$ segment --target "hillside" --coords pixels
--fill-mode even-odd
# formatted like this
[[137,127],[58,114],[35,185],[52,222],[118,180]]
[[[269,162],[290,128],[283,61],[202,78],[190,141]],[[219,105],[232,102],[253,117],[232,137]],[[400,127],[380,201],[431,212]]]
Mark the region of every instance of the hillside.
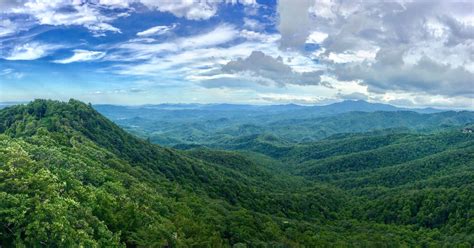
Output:
[[438,227],[446,234],[452,235],[452,239],[463,239],[458,236],[462,233],[468,234],[468,240],[472,240],[474,231],[473,219],[474,209],[474,134],[461,132],[462,128],[432,134],[394,133],[378,133],[356,134],[330,138],[317,142],[287,147],[285,153],[276,155],[294,175],[300,175],[310,180],[328,183],[352,195],[359,196],[352,200],[365,202],[354,204],[361,207],[356,214],[359,218],[381,222],[430,228]]
[[[450,130],[436,134],[384,133],[373,133],[336,136],[315,143],[293,144],[270,135],[242,137],[239,143],[229,141],[227,149],[238,148],[239,152],[218,150],[200,147],[184,151],[158,146],[129,134],[101,115],[89,105],[73,100],[66,103],[54,101],[37,100],[29,104],[9,107],[0,110],[0,229],[0,246],[53,247],[77,246],[92,247],[116,246],[137,247],[276,247],[314,247],[343,246],[378,247],[388,244],[399,244],[403,246],[434,245],[455,245],[468,247],[474,245],[473,200],[473,135]],[[382,159],[375,163],[357,163],[358,168],[349,163],[353,160],[363,161],[376,155]],[[284,149],[275,154],[262,152],[268,147],[261,144]],[[397,152],[410,155],[406,157],[396,156]],[[341,166],[337,170],[331,163]]]

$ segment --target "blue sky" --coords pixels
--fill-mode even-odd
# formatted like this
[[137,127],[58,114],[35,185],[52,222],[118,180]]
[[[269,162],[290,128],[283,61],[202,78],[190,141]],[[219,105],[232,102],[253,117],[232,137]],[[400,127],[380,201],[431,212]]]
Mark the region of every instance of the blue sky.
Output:
[[322,104],[351,99],[360,99],[409,107],[430,107],[474,109],[474,6],[473,2],[431,1],[353,2],[333,0],[229,1],[113,0],[1,0],[0,8],[0,101],[25,101],[37,98],[47,98],[65,100],[72,98],[94,103],[135,104],[156,103],[223,103],[276,104],[286,103],[309,104]]

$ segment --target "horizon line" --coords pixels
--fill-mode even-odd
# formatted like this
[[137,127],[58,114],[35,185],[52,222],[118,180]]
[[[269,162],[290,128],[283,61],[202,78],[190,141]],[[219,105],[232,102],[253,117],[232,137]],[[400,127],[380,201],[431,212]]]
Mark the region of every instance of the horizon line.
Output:
[[409,109],[418,110],[426,110],[428,109],[446,111],[474,111],[474,105],[472,108],[446,107],[420,106],[404,106],[381,102],[373,102],[365,100],[359,99],[348,99],[339,101],[329,102],[318,104],[307,104],[290,102],[286,103],[240,103],[218,102],[214,103],[186,102],[180,102],[174,103],[170,102],[154,103],[132,104],[116,103],[93,103],[76,99],[77,98],[69,98],[69,100],[48,99],[40,98],[36,98],[32,100],[6,101],[0,101],[0,105],[5,105],[10,106],[22,104],[27,104],[36,100],[50,100],[63,102],[67,102],[70,100],[75,100],[79,101],[96,106],[101,106],[108,105],[112,106],[133,107],[155,106],[166,105],[213,105],[256,106],[282,106],[295,105],[301,107],[322,107],[345,102],[364,102],[370,104],[379,104],[393,107],[397,108],[411,110]]

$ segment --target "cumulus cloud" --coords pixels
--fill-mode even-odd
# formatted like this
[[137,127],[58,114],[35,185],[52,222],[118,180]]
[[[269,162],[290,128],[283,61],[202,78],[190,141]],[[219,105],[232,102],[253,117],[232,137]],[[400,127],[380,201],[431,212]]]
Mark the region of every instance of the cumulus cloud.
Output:
[[260,31],[263,30],[265,27],[265,25],[257,20],[255,19],[244,17],[243,19],[244,23],[243,27],[252,30]]
[[158,0],[140,0],[141,3],[150,8],[158,10],[162,12],[169,12],[178,17],[183,17],[190,20],[206,20],[216,15],[218,9],[218,5],[223,2],[227,2],[233,4],[239,3],[245,5],[252,5],[256,4],[256,0],[232,1],[221,1],[217,0],[199,1],[180,1]]
[[382,51],[377,54],[377,61],[374,63],[359,63],[336,65],[334,71],[339,80],[359,80],[368,85],[368,90],[380,93],[388,90],[401,91],[414,91],[451,96],[462,95],[474,97],[474,74],[461,67],[453,67],[436,62],[427,57],[423,57],[416,64],[408,64],[403,61],[401,54],[393,54],[393,50],[386,54]]
[[186,1],[179,1],[157,0],[142,0],[141,2],[148,7],[155,8],[160,11],[165,12],[169,12],[173,13],[176,17],[184,17],[191,20],[205,20],[210,18],[216,14],[217,10],[217,5],[208,2]]
[[223,66],[222,70],[225,72],[236,72],[243,71],[260,72],[264,74],[267,73],[276,73],[280,72],[283,74],[291,74],[292,72],[291,67],[283,63],[282,57],[275,58],[271,57],[260,51],[253,51],[248,57],[244,59],[240,58],[238,60],[232,61]]
[[[380,93],[391,91],[414,92],[450,96],[473,96],[474,50],[474,1],[396,1],[385,2],[369,1],[316,0],[308,2],[279,1],[278,12],[280,16],[279,23],[279,30],[282,36],[282,48],[294,48],[304,52],[302,43],[316,43],[321,48],[313,54],[319,62],[329,67],[332,74],[340,80],[357,81],[367,86],[369,91]],[[304,14],[310,13],[309,18]]]
[[313,1],[309,0],[302,0],[298,1],[288,0],[279,0],[278,3],[278,8],[279,18],[278,29],[281,35],[281,42],[280,46],[284,49],[302,49],[305,42],[310,32],[312,24],[310,19],[309,8],[313,5]]
[[68,58],[60,60],[56,60],[52,62],[63,64],[66,64],[76,62],[81,62],[97,60],[102,58],[106,55],[105,54],[104,52],[95,51],[91,51],[85,50],[78,49],[74,50],[74,55]]
[[[280,86],[283,86],[287,84],[304,85],[317,85],[321,84],[321,79],[322,71],[300,72],[296,72],[288,65],[284,63],[281,57],[274,58],[260,51],[254,51],[245,59],[240,58],[231,61],[222,66],[221,71],[216,73],[244,76],[250,77],[245,81],[252,81],[259,84],[272,84]],[[235,80],[232,80],[232,84],[235,84]],[[212,79],[214,83],[216,80]]]
[[326,33],[321,32],[317,31],[313,31],[307,38],[305,42],[306,43],[312,43],[319,44],[323,42],[328,36],[328,34]]

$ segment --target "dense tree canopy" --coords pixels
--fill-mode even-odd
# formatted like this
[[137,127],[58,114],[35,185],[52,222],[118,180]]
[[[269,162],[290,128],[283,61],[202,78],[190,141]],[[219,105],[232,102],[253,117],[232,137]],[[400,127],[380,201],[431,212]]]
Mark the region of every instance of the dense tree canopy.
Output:
[[359,247],[438,246],[472,247],[474,243],[474,139],[473,133],[462,133],[460,127],[425,133],[396,129],[365,133],[336,135],[319,141],[302,143],[290,142],[269,134],[252,134],[221,140],[209,148],[182,145],[188,150],[165,148],[132,136],[104,117],[90,106],[74,100],[65,103],[53,101],[37,100],[29,104],[0,109],[0,246],[39,247],[305,247],[330,247],[353,246]]

